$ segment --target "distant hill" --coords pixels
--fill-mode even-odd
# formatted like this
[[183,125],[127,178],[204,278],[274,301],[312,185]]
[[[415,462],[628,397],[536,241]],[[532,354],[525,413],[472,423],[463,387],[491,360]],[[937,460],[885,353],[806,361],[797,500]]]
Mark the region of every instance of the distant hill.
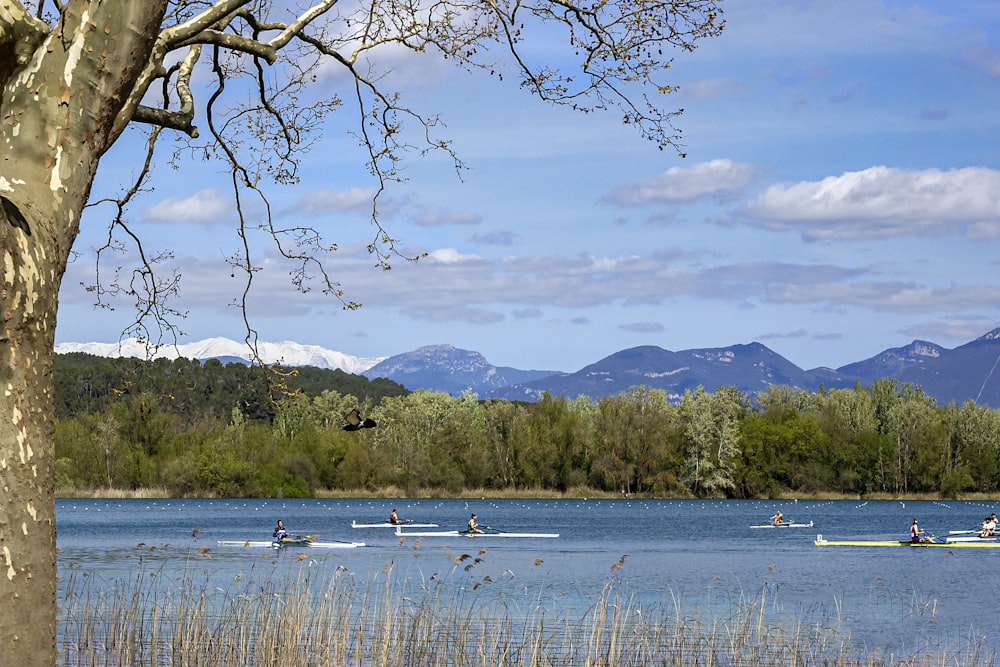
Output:
[[837,369],[839,373],[861,379],[863,383],[868,384],[878,378],[899,377],[904,371],[941,357],[948,350],[938,345],[924,341],[916,340],[905,346],[886,350],[875,356],[868,359],[843,366]]
[[760,343],[752,343],[721,348],[696,349],[675,352],[654,346],[635,347],[615,353],[574,373],[560,374],[518,386],[505,387],[489,395],[514,400],[538,400],[543,392],[570,397],[584,395],[596,398],[626,392],[633,386],[641,385],[666,391],[669,398],[676,400],[687,390],[693,390],[700,386],[712,391],[721,386],[734,386],[751,395],[765,390],[771,385],[784,385],[803,390],[815,390],[821,384],[830,387],[853,387],[854,379],[827,368],[806,372]]
[[[457,395],[468,389],[483,397],[536,402],[543,393],[572,397],[587,395],[596,399],[629,390],[632,386],[643,385],[664,390],[675,399],[700,385],[710,392],[722,386],[734,386],[751,396],[775,384],[807,391],[829,388],[850,388],[859,383],[868,387],[878,378],[893,378],[919,386],[940,405],[971,400],[993,407],[1000,407],[1000,327],[971,342],[952,350],[918,339],[905,346],[888,349],[868,359],[833,368],[802,369],[759,342],[726,347],[672,351],[655,346],[642,346],[620,351],[574,372],[518,369],[491,365],[480,353],[445,344],[422,347],[411,352],[369,360],[298,343],[260,343],[261,353],[288,366],[314,366],[339,369],[368,378],[385,378],[412,390],[425,389]],[[198,359],[245,357],[245,345],[221,338],[177,348]],[[67,346],[76,345],[92,350],[96,344],[64,344],[57,347],[57,352],[70,351]],[[117,343],[113,353],[103,356],[119,356]]]
[[421,347],[414,351],[389,357],[361,373],[369,379],[382,377],[393,380],[411,390],[425,389],[457,395],[468,389],[480,394],[511,385],[525,383],[554,375],[557,371],[522,370],[506,367],[496,367],[489,363],[482,354],[461,349],[448,344]]
[[935,397],[940,406],[953,401],[960,404],[970,400],[993,407],[1000,407],[1000,327],[975,340],[951,350],[943,350],[939,356],[905,368],[898,375],[900,381],[908,382],[921,387],[925,393]]
[[927,341],[914,341],[906,346],[887,350],[872,358],[833,369],[821,368],[804,371],[760,343],[673,352],[652,345],[620,351],[574,373],[565,373],[493,391],[488,396],[513,400],[536,401],[545,393],[573,397],[584,395],[597,398],[622,392],[637,384],[664,390],[676,401],[686,390],[701,386],[710,392],[722,386],[734,386],[751,396],[773,385],[786,385],[800,390],[815,391],[821,388],[851,388],[858,383],[868,387],[877,379],[892,378],[918,386],[941,405],[972,401],[995,408],[1000,407],[1000,332],[1000,328],[952,351]]

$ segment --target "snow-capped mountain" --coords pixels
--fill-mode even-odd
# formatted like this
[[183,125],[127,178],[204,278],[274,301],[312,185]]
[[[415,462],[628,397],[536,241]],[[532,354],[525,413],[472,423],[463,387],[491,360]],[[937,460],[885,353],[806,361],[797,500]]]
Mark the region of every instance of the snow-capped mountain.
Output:
[[[175,345],[164,345],[156,349],[148,349],[146,344],[134,338],[126,339],[118,343],[60,343],[55,346],[55,353],[60,354],[79,352],[106,357],[166,358],[171,359],[180,357],[203,360],[212,358],[249,361],[251,355],[246,343],[219,337]],[[382,361],[387,357],[358,357],[312,345],[306,345],[290,341],[274,342],[260,342],[256,346],[262,361],[267,364],[278,363],[288,366],[310,366],[329,369],[339,369],[352,374],[360,374]]]

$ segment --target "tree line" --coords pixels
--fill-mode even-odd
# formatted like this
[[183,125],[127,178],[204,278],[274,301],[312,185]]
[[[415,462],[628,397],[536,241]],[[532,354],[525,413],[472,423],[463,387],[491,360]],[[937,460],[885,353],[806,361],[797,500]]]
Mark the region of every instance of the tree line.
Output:
[[[458,396],[420,390],[412,393],[386,380],[372,381],[338,371],[262,369],[218,362],[110,360],[85,355],[57,362],[56,484],[62,490],[161,488],[176,496],[308,497],[326,489],[456,494],[471,490],[572,492],[585,490],[669,497],[744,498],[775,497],[784,493],[865,495],[992,493],[1000,491],[1000,413],[971,402],[939,406],[917,387],[886,378],[869,386],[809,392],[776,385],[752,397],[733,387],[687,391],[677,398],[643,386],[606,398],[545,396],[535,404],[480,399],[470,391]],[[357,432],[342,431],[342,416],[356,406],[379,427]]]

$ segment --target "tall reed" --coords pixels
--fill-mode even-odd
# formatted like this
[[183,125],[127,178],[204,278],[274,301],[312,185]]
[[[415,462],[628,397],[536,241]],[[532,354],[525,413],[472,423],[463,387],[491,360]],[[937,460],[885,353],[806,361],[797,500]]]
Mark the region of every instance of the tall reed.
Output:
[[[340,566],[331,571],[302,556],[292,578],[270,574],[237,576],[226,589],[189,572],[175,581],[165,581],[160,571],[142,571],[122,580],[103,582],[74,572],[67,582],[60,617],[60,663],[65,667],[340,667],[499,667],[806,666],[817,665],[874,667],[884,665],[979,667],[996,665],[996,656],[975,639],[963,653],[927,652],[904,656],[860,652],[834,622],[779,624],[768,619],[768,592],[734,602],[730,609],[689,616],[676,598],[672,608],[642,604],[615,572],[584,610],[574,603],[562,611],[541,602],[516,602],[487,576],[475,579],[474,572],[486,549],[476,554],[449,555],[449,569],[429,577],[398,572],[393,562],[362,578]],[[622,569],[624,557],[612,570]]]

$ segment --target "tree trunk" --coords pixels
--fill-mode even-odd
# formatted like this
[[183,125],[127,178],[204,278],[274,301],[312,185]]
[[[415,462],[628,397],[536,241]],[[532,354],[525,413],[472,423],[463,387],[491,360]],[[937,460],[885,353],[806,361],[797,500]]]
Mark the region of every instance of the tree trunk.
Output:
[[0,375],[3,387],[0,397],[0,474],[4,491],[0,505],[0,565],[3,571],[0,580],[0,635],[4,642],[0,647],[5,665],[55,664],[56,578],[54,488],[54,455],[53,348],[60,269],[47,249],[53,244],[33,229],[27,231],[11,220],[9,211],[0,223],[0,242],[2,246],[2,329],[0,333]]
[[129,121],[123,110],[158,35],[167,0],[123,0],[101,3],[69,0],[60,20],[51,28],[26,12],[16,0],[7,0],[0,7],[0,83],[4,83],[0,105],[0,413],[0,571],[0,654],[4,665],[53,665],[56,661],[56,531],[54,501],[54,400],[53,361],[59,287],[100,159]]

